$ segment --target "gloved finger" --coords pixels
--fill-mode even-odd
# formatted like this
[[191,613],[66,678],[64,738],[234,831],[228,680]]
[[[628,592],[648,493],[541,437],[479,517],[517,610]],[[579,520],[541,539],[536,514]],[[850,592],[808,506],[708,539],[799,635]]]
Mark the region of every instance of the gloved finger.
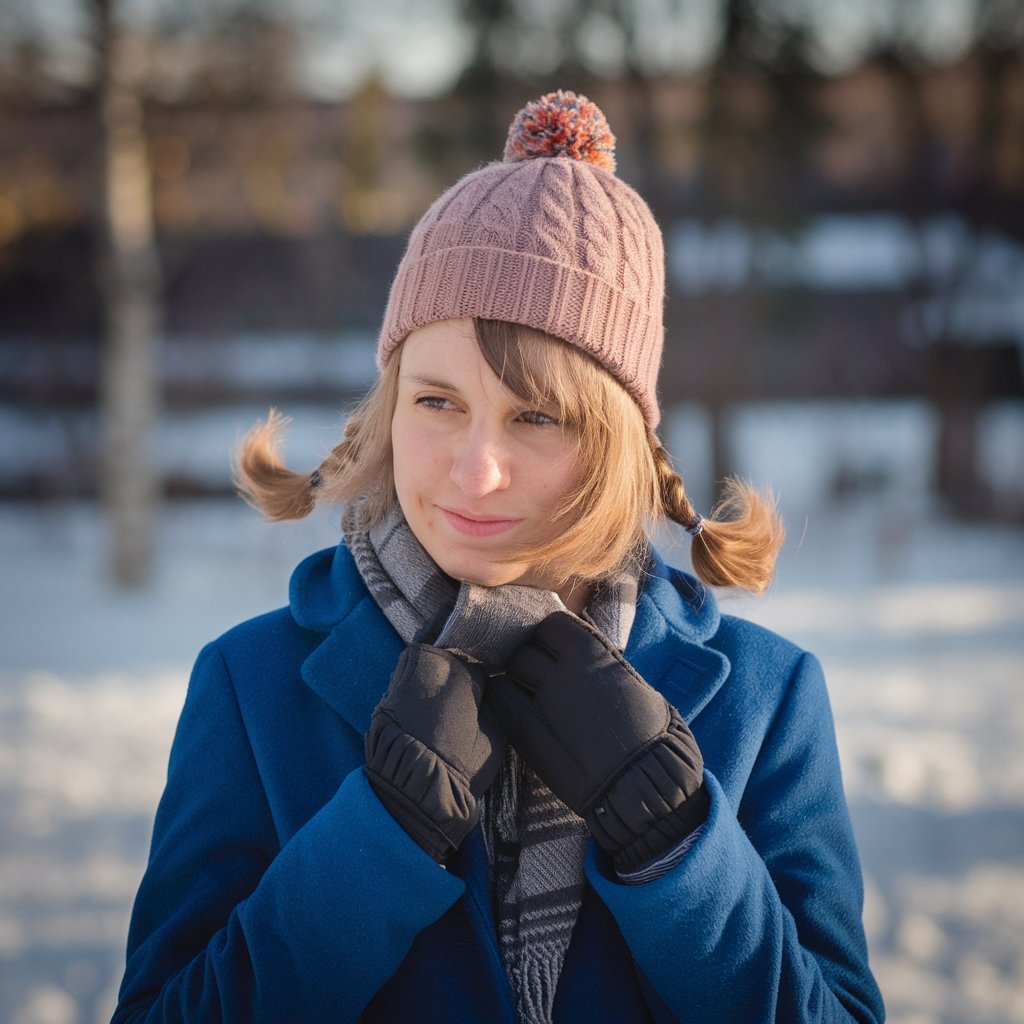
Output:
[[554,660],[577,659],[589,660],[599,653],[603,654],[607,652],[609,645],[605,638],[588,623],[567,612],[560,611],[552,613],[539,623],[530,638],[548,651]]
[[614,695],[638,686],[646,692],[651,688],[627,661],[618,649],[591,624],[564,613],[557,613],[546,618],[537,629],[536,639],[552,652],[560,672],[552,678],[569,684],[585,682],[587,700],[601,701],[604,695],[614,699]]
[[530,639],[514,651],[508,660],[505,670],[508,675],[514,677],[524,689],[534,692],[540,687],[564,677],[565,668],[546,648]]
[[535,701],[513,681],[505,675],[490,680],[484,701],[494,707],[502,729],[508,741],[536,773],[564,803],[579,813],[588,786],[584,768],[555,733]]
[[504,734],[523,756],[530,760],[534,754],[541,754],[541,760],[550,757],[561,758],[566,756],[565,747],[543,714],[537,702],[512,679],[508,675],[491,678],[486,692],[485,701],[494,711]]
[[532,751],[549,748],[556,743],[561,746],[560,742],[552,735],[550,728],[539,713],[535,700],[513,679],[505,675],[491,678],[486,692],[485,701],[494,711],[504,734],[512,745],[530,761]]
[[424,644],[415,643],[407,647],[400,659],[392,685],[395,690],[407,694],[414,693],[421,699],[431,699],[446,689],[451,690],[449,682],[453,674],[461,674],[457,663],[446,651]]
[[497,776],[506,752],[506,738],[493,708],[485,701],[480,708],[479,723],[479,730],[474,743],[472,754],[473,763],[478,766],[476,772],[470,777],[470,788],[472,793],[478,797],[483,795]]
[[490,677],[487,683],[485,693],[485,706],[490,707],[502,724],[514,720],[526,712],[533,703],[532,690],[518,678],[503,673]]

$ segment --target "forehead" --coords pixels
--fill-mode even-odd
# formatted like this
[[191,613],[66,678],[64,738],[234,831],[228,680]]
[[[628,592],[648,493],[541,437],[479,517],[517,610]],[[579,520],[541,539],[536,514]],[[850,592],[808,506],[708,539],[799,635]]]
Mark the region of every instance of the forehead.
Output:
[[432,363],[441,368],[448,359],[458,354],[462,360],[472,355],[471,350],[479,351],[472,320],[442,320],[419,328],[410,333],[403,343],[400,352],[402,370],[408,364]]
[[435,384],[460,390],[482,389],[493,397],[507,390],[482,353],[471,320],[438,322],[412,332],[403,343],[400,353],[399,378],[407,384]]
[[438,321],[418,329],[408,336],[402,346],[400,373],[407,383],[417,380],[448,384],[455,388],[482,386],[494,400],[499,397],[555,410],[564,421],[574,420],[583,415],[586,407],[601,399],[597,388],[579,365],[590,360],[557,339],[517,325],[481,321],[479,334],[471,319]]

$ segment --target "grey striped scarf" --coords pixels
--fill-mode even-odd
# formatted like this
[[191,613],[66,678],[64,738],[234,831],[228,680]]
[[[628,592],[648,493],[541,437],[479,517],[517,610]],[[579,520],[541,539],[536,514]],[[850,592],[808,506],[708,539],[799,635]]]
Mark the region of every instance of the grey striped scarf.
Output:
[[[510,747],[498,777],[486,795],[481,821],[490,865],[493,907],[502,959],[516,1001],[517,1019],[524,1024],[550,1024],[558,980],[581,904],[583,889],[583,855],[589,833],[583,820],[567,808]],[[444,574],[422,548],[398,507],[382,522],[366,530],[357,506],[348,509],[342,527],[359,571],[375,601],[406,644],[441,611],[448,614],[435,644],[466,651],[489,665],[499,666],[537,623],[550,612],[563,607],[555,593],[514,585],[491,588],[456,582]],[[635,610],[639,572],[633,568],[601,584],[584,616],[620,648],[625,647]]]

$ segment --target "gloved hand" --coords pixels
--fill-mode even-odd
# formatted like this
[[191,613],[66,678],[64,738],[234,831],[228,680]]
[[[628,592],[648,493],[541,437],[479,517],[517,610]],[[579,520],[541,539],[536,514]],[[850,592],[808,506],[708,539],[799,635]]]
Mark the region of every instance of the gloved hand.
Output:
[[512,654],[502,675],[491,679],[486,694],[510,743],[559,798],[586,821],[597,843],[609,853],[618,872],[634,871],[671,849],[695,830],[707,818],[709,799],[703,784],[703,760],[696,741],[678,712],[656,691],[650,687],[596,629],[563,611],[550,614],[536,627],[529,640]]
[[365,773],[374,791],[395,819],[424,850],[440,863],[457,848],[480,819],[479,799],[496,776],[504,756],[505,742],[489,709],[481,703],[487,678],[482,666],[447,650],[414,641],[401,655],[387,691],[375,710],[365,740],[366,762]]

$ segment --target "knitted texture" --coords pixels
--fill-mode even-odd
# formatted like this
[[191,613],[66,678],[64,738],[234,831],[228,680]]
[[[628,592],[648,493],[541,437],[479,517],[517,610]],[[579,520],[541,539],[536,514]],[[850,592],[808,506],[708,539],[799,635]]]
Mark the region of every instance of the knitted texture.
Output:
[[[434,202],[414,229],[393,281],[378,346],[378,363],[382,368],[410,332],[438,320],[472,317],[509,321],[533,327],[581,348],[607,369],[637,401],[649,426],[656,427],[660,417],[655,389],[663,345],[664,255],[661,232],[643,198],[611,172],[589,161],[595,145],[565,137],[564,124],[546,134],[557,141],[546,148],[535,139],[517,144],[514,124],[506,150],[515,156],[467,174]],[[586,104],[587,118],[564,118],[567,125],[596,123],[585,98],[566,93],[547,96],[541,102]],[[539,118],[520,112],[516,120],[532,131]],[[598,141],[603,155],[609,143],[603,134]]]
[[559,90],[530,103],[517,114],[509,129],[503,158],[510,162],[542,156],[546,157],[563,156],[591,163],[613,173],[616,168],[614,153],[616,141],[601,110],[585,97]]

